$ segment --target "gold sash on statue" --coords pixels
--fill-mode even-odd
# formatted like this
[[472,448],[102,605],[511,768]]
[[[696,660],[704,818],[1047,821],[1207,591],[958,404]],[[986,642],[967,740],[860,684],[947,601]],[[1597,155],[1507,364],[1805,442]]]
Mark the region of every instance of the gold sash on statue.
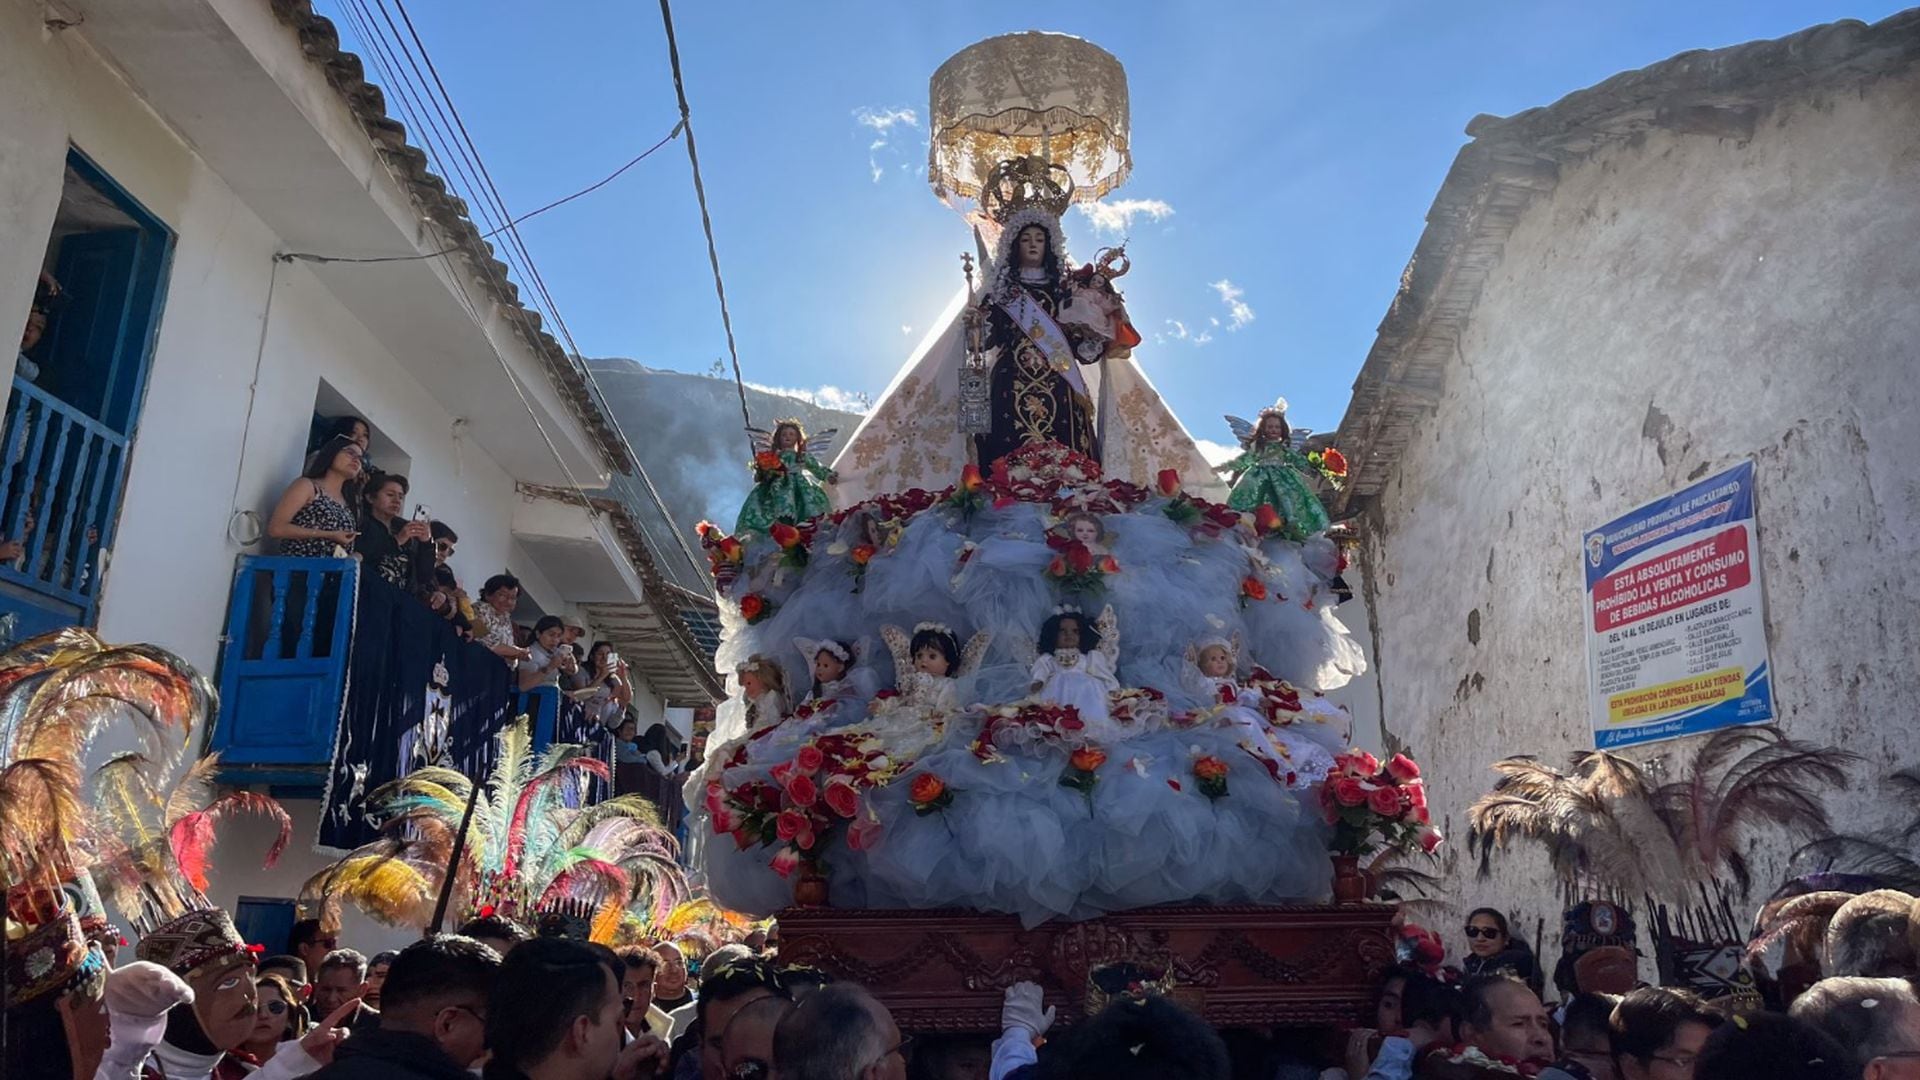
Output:
[[1011,301],[1000,301],[999,307],[1021,333],[1044,355],[1055,372],[1067,380],[1073,390],[1084,397],[1089,391],[1073,352],[1071,343],[1053,316],[1026,289],[1018,289]]

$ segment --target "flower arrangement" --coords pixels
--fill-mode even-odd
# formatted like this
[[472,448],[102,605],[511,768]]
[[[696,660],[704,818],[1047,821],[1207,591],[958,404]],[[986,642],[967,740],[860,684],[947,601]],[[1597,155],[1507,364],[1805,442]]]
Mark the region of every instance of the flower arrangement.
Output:
[[1443,841],[1442,835],[1431,826],[1426,794],[1418,765],[1402,752],[1383,764],[1365,750],[1354,749],[1335,757],[1334,767],[1321,788],[1320,799],[1327,822],[1335,827],[1331,849],[1338,855],[1362,856],[1383,847],[1403,850],[1416,845],[1430,855]]
[[756,484],[786,476],[789,470],[780,454],[774,451],[769,450],[756,453],[753,460],[753,476]]
[[1119,572],[1120,566],[1111,554],[1096,555],[1086,544],[1076,540],[1059,541],[1050,537],[1050,543],[1058,541],[1059,550],[1047,566],[1045,574],[1068,593],[1098,594],[1104,592],[1106,576]]
[[909,801],[917,816],[925,816],[943,811],[953,803],[954,793],[939,776],[932,773],[922,773],[913,778],[909,790]]
[[1063,772],[1059,781],[1060,786],[1079,791],[1090,803],[1093,791],[1098,781],[1097,771],[1107,760],[1106,752],[1090,745],[1078,748],[1069,755],[1067,768]]
[[985,503],[986,481],[977,465],[970,463],[963,467],[960,478],[952,490],[942,501],[944,505],[959,510],[968,516],[979,510]]
[[1217,800],[1228,795],[1228,765],[1217,757],[1200,753],[1196,746],[1191,768],[1198,789],[1211,800]]
[[1322,450],[1312,451],[1307,454],[1307,459],[1336,490],[1340,489],[1348,472],[1348,464],[1343,454],[1336,449],[1329,447]]
[[980,730],[970,748],[975,757],[982,762],[1005,761],[998,749],[1000,745],[1024,745],[1038,742],[1069,743],[1079,738],[1085,726],[1076,708],[1041,702],[1000,705],[985,710]]
[[1003,457],[993,464],[992,476],[996,492],[1026,502],[1046,502],[1052,500],[1061,489],[1099,483],[1103,476],[1100,465],[1088,457],[1057,443],[1050,442],[1031,444]]
[[[706,802],[715,834],[730,833],[741,850],[754,845],[778,846],[769,865],[784,877],[805,864],[817,867],[827,842],[845,825],[848,845],[860,851],[877,840],[878,821],[862,813],[862,792],[892,781],[899,768],[885,754],[877,736],[831,733],[819,735],[796,749],[794,757],[771,768],[767,780],[749,780],[729,789],[718,779],[707,784]],[[807,705],[794,713],[799,719]]]
[[738,607],[742,618],[750,625],[759,623],[770,617],[777,609],[777,605],[758,593],[748,593],[740,598]]

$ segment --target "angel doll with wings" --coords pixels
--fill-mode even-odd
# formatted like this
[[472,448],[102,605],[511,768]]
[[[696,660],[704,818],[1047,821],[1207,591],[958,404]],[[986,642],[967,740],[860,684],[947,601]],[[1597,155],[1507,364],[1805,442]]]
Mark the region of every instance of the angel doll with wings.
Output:
[[779,419],[772,431],[748,427],[755,450],[753,465],[755,484],[740,511],[735,528],[736,535],[751,531],[766,533],[776,521],[784,521],[796,525],[828,512],[832,506],[823,485],[837,482],[838,476],[818,459],[829,449],[838,429],[828,429],[808,439],[798,419]]
[[1333,766],[1332,752],[1318,741],[1268,722],[1261,708],[1261,692],[1240,680],[1242,640],[1238,631],[1229,636],[1207,636],[1192,643],[1185,653],[1182,675],[1182,688],[1204,705],[1199,715],[1217,725],[1237,730],[1240,747],[1262,763],[1275,779],[1301,788],[1324,779]]
[[1036,656],[1032,664],[1031,692],[1037,700],[1075,708],[1090,735],[1110,727],[1109,696],[1119,688],[1116,667],[1119,645],[1118,622],[1110,604],[1091,622],[1077,607],[1062,606],[1042,625]]
[[1293,448],[1290,430],[1285,418],[1287,403],[1282,399],[1260,411],[1255,424],[1231,415],[1224,417],[1245,452],[1215,468],[1230,475],[1232,487],[1228,502],[1233,509],[1251,512],[1266,504],[1282,518],[1284,537],[1298,542],[1325,531],[1330,523],[1325,507],[1303,478],[1305,473],[1320,472],[1332,478],[1334,474]]
[[928,720],[944,717],[958,710],[958,679],[975,671],[992,635],[984,630],[974,634],[963,647],[954,631],[946,625],[934,622],[921,622],[910,635],[902,628],[892,625],[882,626],[881,633],[896,664],[896,708],[914,710]]

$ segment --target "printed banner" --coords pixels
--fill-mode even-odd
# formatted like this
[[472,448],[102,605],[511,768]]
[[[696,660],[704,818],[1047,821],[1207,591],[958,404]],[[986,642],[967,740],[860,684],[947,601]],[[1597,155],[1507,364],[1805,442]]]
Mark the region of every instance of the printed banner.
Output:
[[1597,748],[1605,749],[1689,735],[1728,726],[1764,723],[1774,719],[1755,515],[1751,460],[1585,533],[1582,544],[1587,609],[1586,634],[1591,719]]

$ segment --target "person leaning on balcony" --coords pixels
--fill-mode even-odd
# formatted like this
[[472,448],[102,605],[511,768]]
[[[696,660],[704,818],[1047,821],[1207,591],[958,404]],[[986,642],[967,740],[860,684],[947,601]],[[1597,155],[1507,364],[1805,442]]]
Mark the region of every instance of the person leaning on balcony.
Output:
[[575,654],[562,643],[565,632],[563,620],[556,616],[549,615],[541,618],[534,628],[535,640],[528,660],[520,665],[518,683],[522,691],[545,685],[558,687],[563,676],[570,676],[578,671],[579,664]]
[[513,575],[504,573],[495,575],[484,583],[481,592],[481,603],[474,608],[480,642],[511,665],[528,658],[530,652],[515,645],[512,614],[518,602],[521,585]]
[[352,551],[358,535],[348,487],[357,484],[363,469],[364,451],[348,437],[335,436],[325,441],[308,459],[300,477],[290,484],[279,500],[268,522],[267,535],[279,541],[281,555],[314,558],[334,556],[335,550]]
[[374,472],[370,475],[363,494],[363,513],[354,549],[361,557],[364,565],[372,568],[390,584],[404,588],[411,583],[409,543],[429,541],[431,529],[425,520],[407,520],[402,517],[410,484],[402,474]]

